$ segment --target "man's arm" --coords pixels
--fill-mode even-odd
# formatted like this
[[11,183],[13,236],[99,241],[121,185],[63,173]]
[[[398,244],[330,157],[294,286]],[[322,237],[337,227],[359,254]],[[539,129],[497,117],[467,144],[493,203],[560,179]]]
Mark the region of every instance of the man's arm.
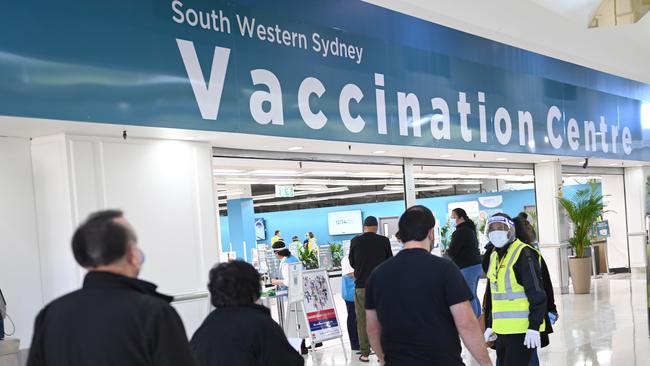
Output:
[[381,346],[381,334],[382,330],[380,322],[379,322],[376,310],[366,309],[366,325],[368,337],[370,344],[380,361],[380,365],[384,365],[384,355],[383,350]]
[[478,361],[481,366],[492,365],[492,362],[489,357],[483,335],[480,329],[479,324],[473,311],[469,301],[465,301],[460,303],[450,306],[450,310],[454,319],[456,327],[463,342],[474,358]]
[[348,256],[350,262],[350,266],[354,269],[356,269],[355,266],[355,257],[354,259],[355,253],[355,247],[356,247],[354,239],[351,241],[350,250]]
[[386,255],[386,259],[393,257],[392,249],[391,246],[390,241],[387,237],[385,244],[386,251],[387,251]]

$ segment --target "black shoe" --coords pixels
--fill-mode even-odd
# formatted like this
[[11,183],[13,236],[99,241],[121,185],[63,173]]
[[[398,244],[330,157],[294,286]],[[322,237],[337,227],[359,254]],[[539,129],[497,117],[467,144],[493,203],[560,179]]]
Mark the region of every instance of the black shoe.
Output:
[[323,345],[323,343],[321,342],[319,342],[315,344],[315,348],[322,347]]
[[301,355],[307,355],[309,353],[309,349],[305,347],[301,347]]

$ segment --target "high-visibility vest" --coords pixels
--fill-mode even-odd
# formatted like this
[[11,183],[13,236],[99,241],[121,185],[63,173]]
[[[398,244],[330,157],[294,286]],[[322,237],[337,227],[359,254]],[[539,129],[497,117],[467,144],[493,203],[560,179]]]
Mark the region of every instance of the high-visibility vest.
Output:
[[[514,269],[514,266],[520,256],[523,249],[527,247],[533,250],[539,254],[537,250],[529,245],[518,240],[511,244],[503,258],[499,258],[497,251],[495,250],[491,253],[489,270],[488,271],[488,278],[490,282],[492,303],[492,329],[497,334],[525,334],[529,327],[529,322],[528,318],[530,305],[523,286],[517,281]],[[545,331],[545,320],[540,326],[539,331]],[[539,260],[541,266],[541,254]]]

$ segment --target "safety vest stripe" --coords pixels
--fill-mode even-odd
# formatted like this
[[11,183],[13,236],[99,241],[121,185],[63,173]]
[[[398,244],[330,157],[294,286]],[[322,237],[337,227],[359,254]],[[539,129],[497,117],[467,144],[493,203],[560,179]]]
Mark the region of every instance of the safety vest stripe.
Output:
[[518,299],[527,298],[527,294],[523,291],[521,292],[501,293],[494,293],[493,295],[493,299],[496,300],[513,300]]
[[529,311],[508,311],[506,312],[494,312],[493,315],[493,319],[527,319],[529,315]]
[[505,280],[506,294],[510,295],[511,294],[513,293],[511,280],[511,276],[510,276],[512,268],[516,258],[518,257],[517,253],[522,249],[525,244],[519,242],[518,246],[514,248],[513,253],[507,265],[505,276]]

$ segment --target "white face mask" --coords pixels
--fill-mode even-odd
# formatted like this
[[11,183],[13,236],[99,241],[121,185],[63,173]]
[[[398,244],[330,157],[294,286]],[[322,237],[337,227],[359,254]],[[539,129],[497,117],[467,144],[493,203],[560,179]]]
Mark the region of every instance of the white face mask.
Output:
[[500,248],[504,247],[509,241],[508,234],[510,233],[507,231],[493,231],[488,234],[488,237],[490,241],[495,247]]

